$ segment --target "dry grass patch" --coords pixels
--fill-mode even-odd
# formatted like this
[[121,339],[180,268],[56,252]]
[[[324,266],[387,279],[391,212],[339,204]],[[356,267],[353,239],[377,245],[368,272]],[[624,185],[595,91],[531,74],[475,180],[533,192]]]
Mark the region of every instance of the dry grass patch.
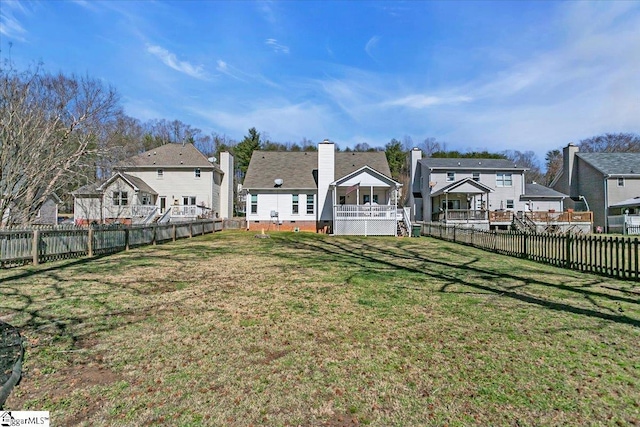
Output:
[[340,238],[301,233],[272,233],[271,239],[254,239],[251,233],[226,232],[91,260],[72,261],[0,272],[0,318],[22,328],[28,343],[25,376],[6,404],[9,409],[49,410],[56,425],[299,425],[498,425],[631,424],[640,422],[640,332],[640,311],[637,285],[558,269],[430,239]]

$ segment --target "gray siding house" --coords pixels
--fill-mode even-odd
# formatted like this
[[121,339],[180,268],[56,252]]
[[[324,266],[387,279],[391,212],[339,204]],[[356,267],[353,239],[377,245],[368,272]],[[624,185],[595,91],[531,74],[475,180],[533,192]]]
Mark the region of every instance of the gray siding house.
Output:
[[625,213],[638,214],[640,209],[640,153],[579,153],[579,147],[571,143],[563,149],[563,169],[556,177],[551,185],[555,190],[569,195],[568,207],[578,210],[589,210],[593,212],[594,226],[600,230],[614,231],[610,228],[619,226],[619,217]]

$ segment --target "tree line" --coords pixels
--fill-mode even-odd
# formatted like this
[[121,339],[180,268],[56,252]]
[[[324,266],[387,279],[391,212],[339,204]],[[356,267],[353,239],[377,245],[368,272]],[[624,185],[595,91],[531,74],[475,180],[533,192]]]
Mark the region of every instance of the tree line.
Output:
[[[220,151],[229,151],[234,155],[236,163],[235,183],[241,183],[247,170],[253,151],[316,151],[316,143],[306,138],[299,141],[282,143],[271,141],[267,135],[252,127],[240,141],[217,133],[208,134],[197,128],[177,120],[157,119],[144,122],[124,114],[116,89],[92,77],[47,72],[39,65],[20,72],[6,61],[0,66],[0,218],[6,224],[34,222],[40,208],[50,195],[56,194],[70,203],[70,192],[83,185],[108,178],[116,164],[132,156],[168,143],[192,143],[207,156],[219,156]],[[484,151],[461,152],[447,149],[447,143],[428,137],[416,145],[408,135],[401,139],[392,138],[385,146],[372,146],[364,142],[343,149],[337,144],[337,150],[362,152],[381,151],[385,153],[394,179],[407,184],[407,152],[417,146],[426,157],[505,158],[528,168],[526,179],[548,185],[562,167],[562,154],[560,149],[548,151],[543,165],[532,151],[509,150],[495,153]],[[577,144],[582,152],[640,152],[640,136],[632,133],[609,133],[582,140]]]

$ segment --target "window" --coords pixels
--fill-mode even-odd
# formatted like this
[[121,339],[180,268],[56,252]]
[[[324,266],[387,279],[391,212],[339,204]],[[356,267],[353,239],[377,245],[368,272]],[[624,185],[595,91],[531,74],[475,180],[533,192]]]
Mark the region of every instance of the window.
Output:
[[478,172],[473,172],[473,180],[477,182],[480,182],[480,173]]
[[499,187],[511,187],[512,185],[512,174],[510,173],[497,173],[496,176],[496,186]]
[[251,195],[251,213],[253,214],[257,214],[258,204],[258,200],[257,195]]
[[[370,202],[370,195],[363,195],[363,204],[366,204]],[[378,196],[379,195],[375,194],[373,196],[373,203],[377,204],[378,202]]]
[[196,168],[194,171],[195,178],[200,178],[201,176],[201,170],[200,168]]
[[292,196],[292,213],[294,214],[298,214],[299,212],[299,195],[295,194],[293,195]]
[[507,199],[506,202],[506,208],[509,209],[513,209],[514,207],[514,200],[510,199]]
[[339,196],[339,204],[341,205],[345,205],[346,203],[346,196]]
[[141,204],[144,205],[150,205],[151,203],[151,199],[149,195],[143,195],[141,198]]
[[312,195],[307,195],[307,206],[306,210],[307,214],[313,214],[314,212],[314,195],[310,194]]
[[113,205],[116,206],[124,206],[128,205],[128,194],[129,193],[125,192],[114,191],[112,195],[113,197]]
[[448,204],[444,199],[442,202],[442,210],[451,209],[460,209],[460,200],[455,199],[453,200],[448,200]]
[[187,197],[183,197],[183,205],[196,205],[196,197],[194,196],[185,196]]
[[624,178],[619,178],[618,177],[617,182],[618,187],[624,187],[625,181],[624,183]]
[[157,169],[157,177],[158,179],[162,179],[164,174],[162,173],[164,172],[163,169]]
[[447,172],[446,182],[451,182],[455,181],[455,172]]

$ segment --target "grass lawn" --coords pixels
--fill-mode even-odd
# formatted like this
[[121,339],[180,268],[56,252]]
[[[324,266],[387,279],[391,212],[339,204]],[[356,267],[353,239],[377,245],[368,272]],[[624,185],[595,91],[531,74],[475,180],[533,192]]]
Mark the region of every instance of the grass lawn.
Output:
[[50,410],[53,426],[140,426],[145,425],[212,426],[495,425],[631,425],[640,423],[640,284],[568,271],[428,238],[343,238],[304,233],[271,233],[271,239],[256,239],[248,232],[224,232],[99,258],[74,260],[0,271],[0,319],[20,327],[27,343],[24,377],[7,401],[5,410]]

